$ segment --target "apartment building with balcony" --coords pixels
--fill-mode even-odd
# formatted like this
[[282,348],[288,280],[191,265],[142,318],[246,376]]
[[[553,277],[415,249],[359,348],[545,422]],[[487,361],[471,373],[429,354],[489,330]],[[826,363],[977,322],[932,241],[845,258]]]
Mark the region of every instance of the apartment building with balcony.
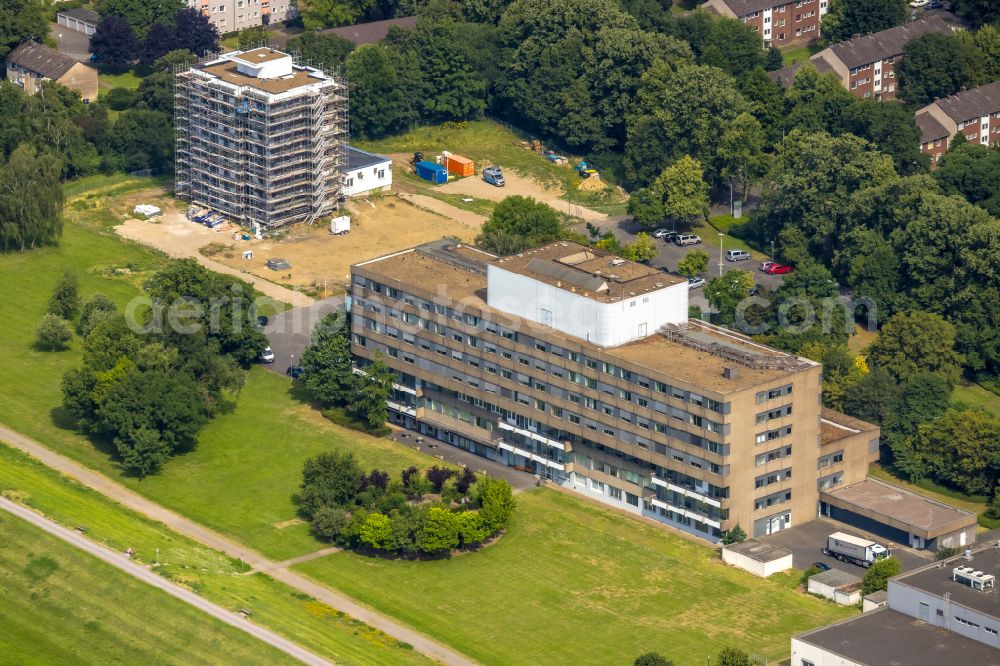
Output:
[[296,0],[187,0],[188,7],[199,9],[222,34],[236,32],[249,27],[264,26],[296,18],[298,14]]
[[916,112],[916,122],[921,131],[921,151],[931,157],[931,167],[936,165],[956,135],[962,133],[968,142],[988,146],[1000,142],[1000,80],[971,90],[964,90],[928,105]]
[[755,29],[761,36],[764,48],[806,43],[819,37],[821,17],[827,13],[829,0],[727,0],[709,0],[703,6],[708,10],[718,15],[740,20]]
[[399,374],[390,405],[393,421],[485,457],[524,469],[609,505],[658,520],[712,541],[737,524],[758,537],[816,517],[820,486],[862,480],[869,461],[878,458],[876,427],[861,437],[823,438],[824,421],[836,420],[836,412],[820,412],[821,365],[762,346],[729,331],[688,319],[687,281],[572,242],[557,242],[503,259],[447,239],[353,265],[352,270],[352,347],[360,371],[379,355]]
[[231,52],[175,72],[175,178],[177,195],[244,225],[274,228],[297,222],[311,222],[338,209],[342,198],[343,170],[346,165],[347,109],[347,86],[342,80],[315,68],[297,64],[291,55],[265,47],[251,50]]
[[[896,71],[905,47],[911,40],[926,34],[949,34],[957,28],[939,15],[931,16],[886,30],[836,43],[811,56],[809,62],[821,73],[834,72],[847,90],[859,98],[872,98],[886,101],[895,99],[898,86]],[[790,87],[795,74],[802,64],[796,64],[769,74],[786,87]]]

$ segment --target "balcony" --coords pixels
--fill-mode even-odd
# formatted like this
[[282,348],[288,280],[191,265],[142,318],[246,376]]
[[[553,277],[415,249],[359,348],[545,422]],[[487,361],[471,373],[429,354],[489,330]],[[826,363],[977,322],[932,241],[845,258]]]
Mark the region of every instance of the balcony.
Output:
[[677,514],[685,516],[695,521],[703,523],[715,528],[720,529],[722,523],[708,517],[686,509],[672,505],[656,498],[650,500],[653,506],[672,511]]
[[717,508],[721,508],[721,502],[709,496],[687,488],[682,487],[665,480],[661,479],[655,475],[651,475],[651,480],[654,485],[660,486],[684,496],[694,499]]
[[565,450],[565,446],[563,442],[551,439],[532,431],[519,428],[502,420],[498,422],[499,428],[517,433],[521,435],[561,450]]
[[498,448],[512,452],[528,459],[536,461],[548,467],[561,471],[565,471],[565,466],[561,463],[547,459],[543,457],[515,446],[507,443],[502,440],[496,442]]

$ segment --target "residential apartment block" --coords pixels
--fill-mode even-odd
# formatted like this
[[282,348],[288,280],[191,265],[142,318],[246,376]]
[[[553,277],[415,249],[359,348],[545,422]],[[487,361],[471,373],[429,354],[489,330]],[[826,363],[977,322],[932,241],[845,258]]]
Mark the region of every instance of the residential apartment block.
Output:
[[343,81],[316,68],[297,65],[291,55],[266,48],[232,52],[175,73],[176,189],[179,196],[243,224],[274,228],[296,222],[313,221],[338,209],[342,197],[343,171],[346,164],[347,110],[347,89]]
[[1000,572],[1000,547],[992,545],[906,573],[889,581],[886,607],[840,623],[793,637],[791,666],[896,666],[940,666],[946,664],[974,664],[978,666],[1000,666],[1000,598],[995,584]]
[[930,156],[933,168],[947,150],[953,137],[961,132],[968,142],[988,146],[1000,141],[1000,80],[971,90],[965,90],[927,105],[916,113],[916,122],[922,133],[921,142],[921,151]]
[[[834,72],[846,88],[859,98],[873,98],[881,100],[895,100],[898,83],[895,73],[902,56],[904,48],[911,40],[929,33],[950,34],[956,27],[937,14],[926,18],[883,31],[837,43],[811,56],[809,62],[821,73]],[[801,65],[797,64],[771,73],[772,77],[788,88]]]
[[820,18],[827,13],[829,0],[709,0],[703,6],[708,10],[719,15],[737,19],[754,28],[761,36],[765,48],[804,43],[820,37]]
[[280,22],[296,18],[298,16],[296,0],[187,0],[187,6],[199,9],[222,34],[240,31],[246,28]]
[[447,239],[360,263],[352,267],[352,346],[360,372],[378,354],[399,374],[390,405],[393,421],[474,453],[528,471],[610,505],[657,520],[713,541],[737,524],[758,537],[816,517],[820,489],[863,479],[869,462],[878,458],[878,429],[871,425],[863,431],[848,425],[831,437],[828,428],[840,417],[820,409],[821,365],[762,346],[729,331],[688,319],[688,287],[685,280],[572,242],[557,242],[504,259]]

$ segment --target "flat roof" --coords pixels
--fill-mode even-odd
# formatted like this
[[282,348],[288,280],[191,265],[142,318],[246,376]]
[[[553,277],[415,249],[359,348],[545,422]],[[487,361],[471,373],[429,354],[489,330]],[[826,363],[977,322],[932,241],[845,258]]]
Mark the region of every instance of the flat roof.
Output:
[[348,162],[347,169],[351,171],[379,164],[389,163],[392,160],[388,157],[361,150],[351,146],[347,146],[347,152]]
[[493,261],[492,265],[604,303],[615,302],[686,282],[684,278],[668,274],[647,265],[621,258],[611,253],[574,242],[558,241]]
[[[291,56],[282,52],[265,48],[244,52],[235,52],[223,55],[217,60],[206,63],[198,67],[201,71],[233,85],[252,88],[272,94],[284,93],[302,87],[330,80],[321,70],[293,65],[291,74],[274,78],[263,79],[242,73],[238,69],[238,62],[257,64]],[[252,54],[253,60],[249,59]]]
[[766,543],[761,542],[754,539],[746,539],[745,541],[724,546],[725,550],[743,555],[756,561],[766,563],[781,559],[792,555],[791,551]]
[[972,552],[971,560],[961,555],[920,568],[893,578],[890,584],[896,583],[918,589],[940,597],[949,592],[951,604],[958,604],[996,618],[1000,621],[1000,591],[994,589],[985,591],[976,589],[952,580],[953,569],[960,566],[973,568],[974,570],[993,575],[1000,579],[1000,548],[995,547],[996,541],[990,541],[988,545]]
[[975,514],[925,497],[874,478],[869,477],[864,480],[842,487],[821,491],[821,500],[831,504],[926,538],[933,538],[976,524]]
[[276,50],[265,47],[262,47],[252,50],[235,53],[229,57],[235,60],[239,60],[245,63],[252,64],[257,64],[269,62],[285,58],[291,57],[290,55]]
[[814,580],[818,583],[823,584],[838,589],[846,588],[857,585],[860,586],[862,579],[859,577],[837,569],[829,569],[829,570],[818,573],[810,577],[810,581]]
[[840,412],[824,407],[821,411],[821,432],[822,444],[827,444],[862,433],[873,433],[880,430],[878,426],[849,416]]
[[887,608],[882,608],[842,622],[795,636],[796,640],[815,646],[854,662],[871,666],[941,666],[947,664],[958,664],[982,666],[1000,666],[1000,650],[940,627],[936,627],[907,615]]
[[[610,348],[599,347],[581,338],[574,337],[524,319],[519,319],[520,330],[550,339],[563,339],[575,346],[592,350],[609,357],[622,360],[721,394],[730,393],[752,387],[787,380],[791,374],[819,365],[806,361],[784,368],[753,368],[738,365],[736,375],[731,379],[723,377],[723,369],[736,365],[731,361],[707,351],[669,340],[661,334],[652,334],[641,340]],[[453,240],[441,240],[356,264],[351,268],[363,268],[405,286],[441,294],[452,301],[460,301],[500,322],[510,321],[513,315],[490,308],[486,302],[487,277],[486,266],[498,257]],[[689,330],[719,343],[745,349],[750,352],[796,359],[791,356],[694,320],[689,323]]]

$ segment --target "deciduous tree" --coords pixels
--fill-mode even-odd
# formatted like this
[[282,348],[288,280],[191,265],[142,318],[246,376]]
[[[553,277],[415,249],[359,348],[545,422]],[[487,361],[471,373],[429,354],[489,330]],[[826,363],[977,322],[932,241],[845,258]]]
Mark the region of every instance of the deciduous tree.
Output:
[[338,310],[325,316],[314,331],[312,342],[303,354],[300,363],[304,371],[304,383],[316,399],[325,406],[344,405],[353,399],[357,381],[353,372],[349,328],[344,313]]
[[974,57],[962,40],[955,36],[930,33],[916,38],[906,44],[897,71],[899,82],[899,96],[911,107],[921,107],[932,102],[937,98],[943,98],[953,94],[972,83],[974,74],[972,64]]
[[662,193],[664,211],[666,215],[685,225],[692,226],[702,219],[707,219],[709,214],[709,187],[705,180],[701,162],[686,155],[665,169],[651,186],[652,191]]
[[497,238],[510,238],[521,239],[516,252],[560,238],[563,232],[558,214],[549,206],[530,197],[516,195],[507,197],[496,206],[487,222],[483,224],[480,234],[476,240],[477,245],[500,254],[511,253],[509,247],[502,247]]
[[99,22],[90,42],[90,48],[97,62],[114,72],[123,72],[133,63],[138,60],[140,53],[140,43],[131,24],[123,16],[112,14],[106,16]]
[[72,338],[72,332],[69,323],[64,319],[55,314],[48,312],[42,319],[36,331],[36,346],[45,351],[61,351],[67,349]]
[[456,514],[446,509],[438,507],[430,507],[417,541],[418,548],[423,552],[432,554],[448,551],[459,545],[459,530]]
[[38,42],[42,42],[48,33],[48,20],[45,13],[49,5],[42,0],[5,0],[0,6],[0,60],[5,59],[8,53],[24,40],[31,39]]
[[393,529],[392,520],[387,516],[378,512],[369,514],[360,527],[359,536],[360,542],[376,550],[384,550],[390,548],[393,543]]
[[62,211],[64,198],[59,178],[60,166],[58,159],[50,154],[36,154],[35,149],[25,143],[15,149],[7,162],[0,170],[0,250],[23,250],[54,243],[60,238],[62,230]]
[[888,557],[877,561],[868,568],[862,581],[862,587],[861,591],[863,595],[867,595],[877,591],[884,591],[887,589],[888,579],[898,575],[902,572],[901,565],[898,559],[894,557]]
[[67,321],[75,319],[80,310],[79,283],[75,274],[66,271],[54,289],[49,301],[47,312]]
[[693,250],[678,262],[677,269],[679,273],[690,278],[703,274],[707,271],[709,259],[708,254],[702,250]]
[[488,533],[493,534],[507,527],[512,516],[516,504],[510,484],[504,480],[486,476],[479,480],[477,484],[477,497],[480,507],[480,515]]
[[364,368],[364,374],[358,377],[355,389],[355,394],[350,404],[350,409],[356,416],[365,420],[371,428],[379,428],[383,427],[388,416],[388,408],[387,403],[392,391],[392,383],[395,378],[395,372],[389,368],[381,357],[377,356],[375,360]]
[[831,0],[829,10],[822,20],[822,32],[832,42],[844,41],[855,35],[864,35],[885,30],[900,25],[906,20],[907,14],[906,0]]
[[912,311],[893,315],[882,328],[879,338],[871,348],[871,361],[875,365],[886,370],[900,381],[921,370],[939,373],[952,385],[958,380],[960,359],[954,350],[955,330],[953,326],[937,314],[921,311]]
[[321,453],[315,457],[307,460],[303,467],[303,477],[300,485],[299,506],[301,512],[307,517],[312,518],[321,507],[344,507],[352,505],[361,485],[363,473],[352,453],[344,453],[331,451]]
[[748,197],[751,184],[760,179],[766,172],[768,160],[764,152],[764,132],[759,122],[749,113],[745,112],[736,117],[725,130],[721,138],[717,155],[719,165],[717,169],[720,175],[738,184],[744,200]]

